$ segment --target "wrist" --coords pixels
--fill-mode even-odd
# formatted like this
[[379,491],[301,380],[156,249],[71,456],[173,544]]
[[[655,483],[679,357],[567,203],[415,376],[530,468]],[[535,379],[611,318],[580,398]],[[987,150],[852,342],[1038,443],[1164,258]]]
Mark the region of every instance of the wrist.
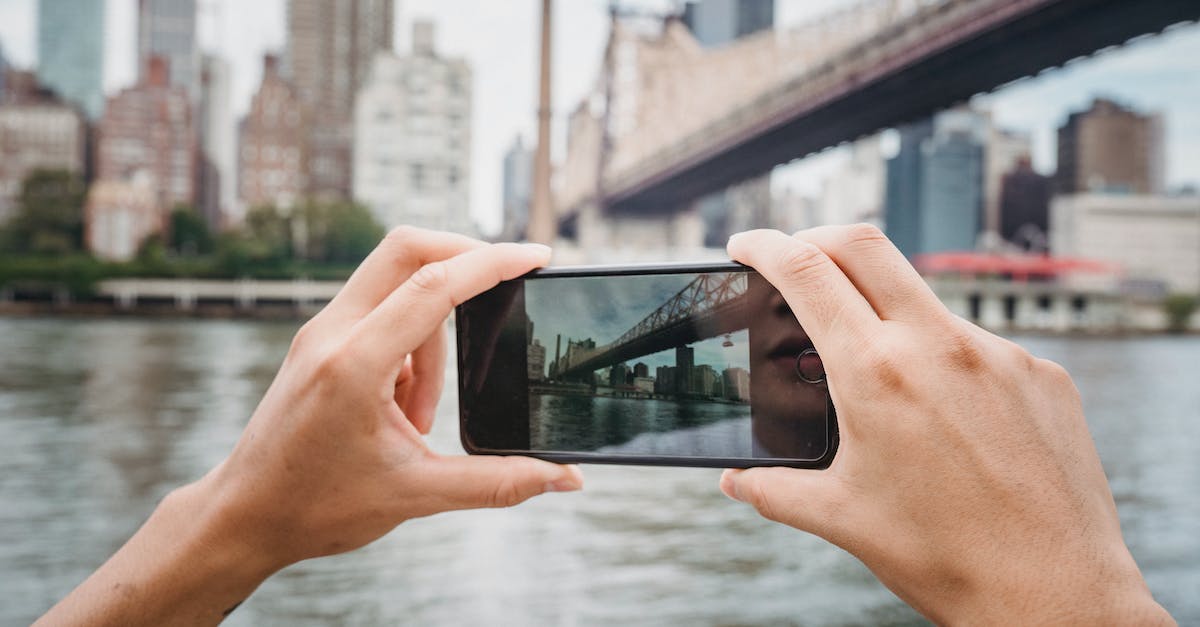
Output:
[[[1002,563],[993,562],[986,575],[953,601],[930,614],[930,618],[941,624],[1002,624],[1007,623],[1073,625],[1117,624],[1128,625],[1175,625],[1173,619],[1153,598],[1128,549],[1119,540],[1111,546],[1093,551],[1069,551],[1053,563],[1038,559],[1023,560],[1016,568],[1005,568]],[[1094,559],[1079,559],[1088,554]]]

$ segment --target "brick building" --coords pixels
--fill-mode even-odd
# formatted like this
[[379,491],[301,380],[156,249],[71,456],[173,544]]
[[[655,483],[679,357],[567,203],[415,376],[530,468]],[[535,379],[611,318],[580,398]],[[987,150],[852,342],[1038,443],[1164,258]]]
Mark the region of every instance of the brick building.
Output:
[[96,178],[100,180],[112,181],[127,180],[140,172],[148,172],[153,178],[154,197],[159,210],[166,211],[176,204],[192,204],[195,198],[196,156],[197,151],[190,99],[186,88],[170,84],[168,63],[163,57],[153,56],[148,59],[141,81],[110,98],[97,132]]
[[1145,115],[1107,99],[1095,99],[1087,111],[1071,113],[1065,124],[1058,129],[1058,152],[1056,186],[1058,192],[1068,194],[1091,192],[1100,193],[1151,194],[1162,192],[1164,172],[1164,151],[1162,119],[1158,114]]
[[7,74],[5,92],[0,101],[0,225],[15,213],[15,203],[20,193],[24,179],[35,169],[61,169],[83,175],[85,167],[86,123],[80,110],[63,102],[51,92],[41,87],[32,73],[9,70]]
[[307,186],[306,115],[294,87],[281,76],[277,57],[268,54],[264,58],[263,79],[241,124],[239,148],[240,197],[248,208],[265,205],[292,206],[306,195]]

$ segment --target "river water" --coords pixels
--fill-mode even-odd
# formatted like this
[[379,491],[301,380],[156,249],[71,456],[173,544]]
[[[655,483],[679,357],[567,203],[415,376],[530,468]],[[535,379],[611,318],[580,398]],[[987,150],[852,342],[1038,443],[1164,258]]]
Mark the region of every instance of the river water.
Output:
[[[583,493],[546,495],[515,509],[452,513],[406,523],[378,543],[351,554],[298,564],[268,582],[227,620],[228,625],[464,625],[804,625],[919,624],[920,620],[849,555],[813,537],[765,521],[719,494],[716,469],[586,467],[587,487]],[[295,325],[236,321],[0,320],[0,625],[27,624],[83,579],[128,538],[170,488],[200,475],[228,452],[284,355]],[[1062,362],[1075,377],[1117,501],[1127,541],[1157,598],[1185,625],[1200,622],[1200,338],[1151,337],[1126,339],[1016,338],[1036,354]],[[440,452],[458,451],[454,394],[446,393],[430,442]]]

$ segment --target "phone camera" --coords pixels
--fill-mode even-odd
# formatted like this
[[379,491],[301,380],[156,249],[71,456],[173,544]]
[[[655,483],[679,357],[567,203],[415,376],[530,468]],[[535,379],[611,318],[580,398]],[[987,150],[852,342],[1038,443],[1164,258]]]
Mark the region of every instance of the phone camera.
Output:
[[797,374],[802,381],[811,384],[817,384],[824,383],[826,379],[826,375],[821,358],[814,348],[806,348],[798,356],[795,363],[795,369]]

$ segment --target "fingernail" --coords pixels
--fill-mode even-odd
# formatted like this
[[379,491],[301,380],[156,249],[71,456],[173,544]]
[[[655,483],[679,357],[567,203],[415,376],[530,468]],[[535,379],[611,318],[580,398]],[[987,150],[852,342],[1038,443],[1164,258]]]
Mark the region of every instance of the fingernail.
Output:
[[536,251],[540,254],[547,257],[551,255],[552,251],[550,247],[543,244],[537,243],[525,243],[522,245],[531,250]]
[[546,483],[544,487],[544,492],[567,492],[580,490],[582,486],[572,479],[562,479]]
[[722,492],[731,499],[740,502],[744,502],[738,497],[737,486],[734,476],[737,471],[731,469],[727,469],[722,474],[719,486]]
[[727,247],[733,245],[739,238],[743,237],[743,233],[739,232],[734,234],[730,236],[727,243]]
[[545,492],[562,492],[577,491],[582,488],[583,480],[582,474],[577,466],[566,466],[567,470],[566,475],[545,484]]

